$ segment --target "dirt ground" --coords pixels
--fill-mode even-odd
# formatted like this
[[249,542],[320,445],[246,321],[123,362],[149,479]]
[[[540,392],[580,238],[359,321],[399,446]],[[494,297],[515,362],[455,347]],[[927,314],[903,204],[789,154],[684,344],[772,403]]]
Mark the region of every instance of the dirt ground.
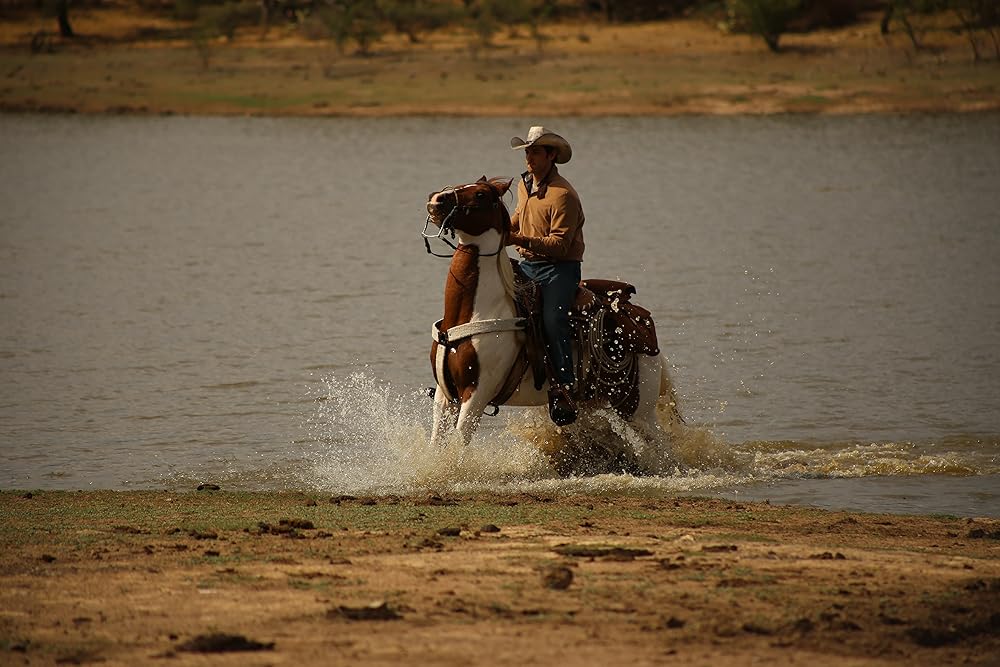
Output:
[[332,665],[336,664],[533,665],[998,665],[1000,645],[1000,520],[860,514],[688,498],[498,496],[351,498],[301,494],[237,493],[207,489],[195,492],[0,492],[0,664]]
[[311,40],[295,27],[274,27],[263,35],[256,29],[243,30],[233,39],[191,40],[191,27],[139,9],[111,5],[106,9],[74,9],[75,40],[56,36],[54,21],[39,16],[0,22],[0,110],[107,113],[284,115],[496,115],[515,116],[827,113],[1000,110],[1000,67],[986,33],[979,35],[984,61],[975,64],[967,37],[956,30],[956,21],[945,14],[918,22],[923,48],[918,51],[901,31],[880,35],[877,13],[856,26],[784,36],[785,54],[771,54],[760,40],[744,35],[727,35],[705,20],[690,19],[646,24],[561,23],[542,26],[542,40],[533,39],[526,28],[511,28],[497,35],[489,47],[477,48],[469,32],[454,28],[429,34],[417,45],[391,34],[378,43],[368,58],[337,50],[328,40]]

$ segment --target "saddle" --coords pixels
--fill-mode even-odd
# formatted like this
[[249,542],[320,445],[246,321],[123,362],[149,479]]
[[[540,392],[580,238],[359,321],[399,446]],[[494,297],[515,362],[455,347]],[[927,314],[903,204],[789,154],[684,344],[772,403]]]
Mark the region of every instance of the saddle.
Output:
[[636,294],[636,288],[629,283],[603,279],[588,279],[582,281],[577,291],[575,306],[571,316],[590,318],[596,306],[604,306],[606,320],[605,329],[610,322],[614,333],[613,340],[625,353],[635,353],[656,356],[660,353],[654,323],[650,311],[630,301],[632,295]]
[[[627,282],[599,279],[582,280],[577,290],[570,318],[577,353],[576,384],[572,393],[576,400],[588,400],[601,396],[607,398],[615,410],[625,418],[631,417],[638,405],[638,370],[636,354],[655,356],[660,353],[651,312],[629,300],[637,289]],[[540,288],[521,273],[516,261],[512,260],[519,297],[516,304],[518,315],[526,320],[528,340],[504,387],[493,403],[499,406],[512,395],[525,373],[531,368],[535,389],[541,389],[547,377],[544,337],[542,325]]]

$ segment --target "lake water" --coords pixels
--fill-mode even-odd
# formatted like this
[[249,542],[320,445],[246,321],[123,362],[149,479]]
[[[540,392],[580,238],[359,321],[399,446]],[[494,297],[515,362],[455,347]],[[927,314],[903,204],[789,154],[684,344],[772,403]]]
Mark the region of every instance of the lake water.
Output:
[[[308,489],[332,492],[507,491],[718,495],[866,510],[1000,517],[1000,115],[950,116],[535,119],[289,119],[0,115],[0,486],[7,488],[188,488],[203,480],[246,489]],[[697,435],[672,474],[642,478],[619,475],[560,480],[524,438],[523,411],[506,410],[488,422],[459,460],[427,450],[430,323],[440,316],[447,262],[427,256],[419,238],[427,192],[482,176],[514,176],[522,170],[521,155],[506,148],[509,138],[541,120],[574,144],[574,160],[561,170],[580,191],[587,217],[585,277],[620,277],[637,284],[639,301],[653,312],[686,418]]]

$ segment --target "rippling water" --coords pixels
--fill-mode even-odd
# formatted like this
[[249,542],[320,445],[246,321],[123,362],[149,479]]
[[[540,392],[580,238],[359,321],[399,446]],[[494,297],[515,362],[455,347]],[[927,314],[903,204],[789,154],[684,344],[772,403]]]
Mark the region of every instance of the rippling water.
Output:
[[483,175],[517,175],[522,165],[505,143],[537,119],[241,119],[0,116],[0,486],[23,488],[175,488],[211,478],[232,487],[397,492],[424,488],[711,494],[864,509],[1000,516],[1000,213],[1000,117],[994,115],[824,118],[541,119],[574,142],[574,160],[562,170],[580,190],[588,217],[586,276],[628,278],[653,314],[691,430],[674,445],[666,474],[643,478],[618,475],[559,480],[526,438],[525,412],[507,409],[489,423],[468,451],[427,451],[428,325],[439,316],[446,264],[426,256],[418,238],[426,192]]

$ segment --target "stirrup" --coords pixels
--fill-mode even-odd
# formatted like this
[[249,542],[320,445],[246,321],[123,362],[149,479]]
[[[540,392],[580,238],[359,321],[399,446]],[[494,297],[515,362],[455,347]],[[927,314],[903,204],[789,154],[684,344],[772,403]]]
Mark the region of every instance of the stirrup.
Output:
[[572,398],[567,389],[561,386],[550,387],[548,397],[549,401],[549,415],[551,420],[558,426],[565,426],[571,424],[576,421],[577,415],[577,410]]

